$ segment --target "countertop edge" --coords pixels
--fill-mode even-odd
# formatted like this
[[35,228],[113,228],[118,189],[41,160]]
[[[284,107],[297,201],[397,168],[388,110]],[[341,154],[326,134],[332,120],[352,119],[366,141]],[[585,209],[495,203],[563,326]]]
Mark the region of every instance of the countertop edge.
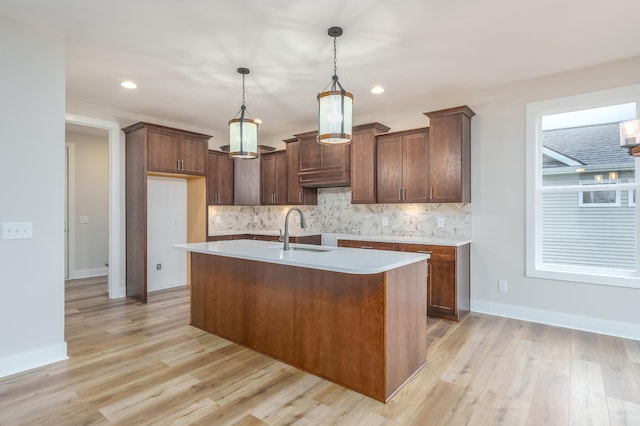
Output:
[[[272,256],[261,255],[260,252],[265,253],[265,250],[274,250],[273,242],[246,240],[232,240],[228,241],[179,244],[173,245],[176,249],[204,254],[221,256],[298,267],[358,275],[365,275],[382,273],[418,262],[428,260],[430,256],[426,254],[399,252],[391,252],[375,250],[366,250],[366,255],[361,254],[364,250],[340,247],[299,244],[291,244],[292,247],[309,248],[316,249],[326,247],[329,252],[341,251],[353,253],[356,258],[361,260],[374,261],[384,258],[385,264],[378,263],[374,266],[359,266],[358,268],[339,264],[340,261],[345,261],[344,256],[334,257],[329,256],[330,263],[314,263],[309,260],[310,255],[297,252],[294,258],[281,256],[292,256],[282,251],[267,251]],[[251,244],[255,247],[258,254],[237,251],[241,241],[246,245]],[[379,258],[375,259],[371,256],[377,256],[373,252],[379,252]],[[314,254],[322,256],[323,252]],[[392,262],[388,259],[396,257]],[[277,253],[278,257],[273,256]]]

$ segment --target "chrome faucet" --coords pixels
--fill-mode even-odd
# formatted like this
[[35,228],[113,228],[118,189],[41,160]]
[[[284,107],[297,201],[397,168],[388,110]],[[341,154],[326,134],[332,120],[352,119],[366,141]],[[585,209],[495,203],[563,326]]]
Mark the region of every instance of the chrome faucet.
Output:
[[297,207],[292,207],[287,211],[285,219],[285,230],[283,239],[284,241],[284,245],[283,250],[287,251],[290,250],[289,243],[289,234],[288,223],[290,214],[294,211],[298,212],[300,216],[300,224],[301,228],[307,228],[306,220],[302,210]]

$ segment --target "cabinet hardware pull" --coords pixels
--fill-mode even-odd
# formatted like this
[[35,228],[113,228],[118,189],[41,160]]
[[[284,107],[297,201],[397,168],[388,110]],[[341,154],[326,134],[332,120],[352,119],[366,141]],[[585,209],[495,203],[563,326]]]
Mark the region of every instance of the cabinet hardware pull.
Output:
[[179,170],[180,170],[180,164],[179,160],[176,160],[176,169]]
[[432,251],[418,250],[418,253],[431,254],[432,254]]
[[433,194],[432,185],[430,185],[429,190],[429,199],[431,200],[433,197],[432,192]]
[[403,200],[407,201],[406,200],[406,188],[403,188]]
[[360,246],[361,249],[373,249],[373,246]]
[[401,200],[402,200],[402,188],[399,188],[399,194],[398,199]]

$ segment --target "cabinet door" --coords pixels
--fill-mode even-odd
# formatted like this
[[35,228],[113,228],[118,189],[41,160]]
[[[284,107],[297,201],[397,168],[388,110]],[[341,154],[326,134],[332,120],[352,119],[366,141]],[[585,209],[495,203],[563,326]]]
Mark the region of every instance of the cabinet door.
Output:
[[204,175],[206,172],[206,156],[208,148],[208,141],[204,139],[182,136],[180,142],[180,168],[181,172],[192,174],[199,174]]
[[431,254],[427,262],[429,266],[426,286],[428,314],[443,315],[449,317],[455,315],[457,307],[456,302],[456,248],[448,246],[438,246],[418,244],[399,244],[399,251]]
[[305,136],[300,138],[300,173],[318,171],[321,167],[321,145],[316,140],[316,134]]
[[261,196],[260,179],[260,173],[261,157],[254,159],[234,159],[234,205],[249,206],[255,206],[260,205]]
[[372,204],[376,202],[375,180],[376,172],[376,143],[372,131],[365,131],[363,132],[354,132],[351,148],[351,176],[352,204]]
[[151,171],[168,172],[176,173],[179,169],[179,153],[180,137],[178,133],[167,132],[154,129],[147,129],[148,151],[148,164],[147,168]]
[[286,204],[294,205],[309,204],[317,204],[317,189],[313,188],[302,187],[299,182],[299,178],[298,173],[300,169],[300,143],[299,139],[294,141],[288,141],[286,145],[286,157],[287,163],[286,167],[287,179],[287,191]]
[[287,162],[286,153],[283,151],[273,154],[273,156],[275,159],[275,204],[283,205],[287,204]]
[[276,203],[275,197],[276,189],[276,157],[272,154],[265,154],[260,157],[260,176],[261,198],[261,205],[272,205]]
[[462,115],[451,115],[436,119],[430,129],[429,142],[430,202],[462,202],[462,190]]
[[403,202],[411,202],[420,203],[429,201],[428,168],[428,162],[429,154],[427,137],[427,133],[418,133],[403,136],[402,140],[403,152],[403,190],[402,198]]
[[429,260],[430,267],[429,272],[430,273],[429,280],[428,297],[427,301],[428,305],[428,311],[433,314],[440,314],[455,315],[456,311],[456,261],[439,259],[437,256]]
[[208,156],[207,179],[207,205],[233,205],[234,192],[233,183],[233,171],[234,162],[226,153],[209,151]]
[[401,202],[401,195],[403,181],[402,177],[403,173],[403,160],[402,137],[395,135],[377,137],[377,164],[376,191],[378,203],[396,203]]
[[264,205],[282,205],[286,204],[287,198],[287,160],[285,151],[266,154],[261,156],[261,203]]

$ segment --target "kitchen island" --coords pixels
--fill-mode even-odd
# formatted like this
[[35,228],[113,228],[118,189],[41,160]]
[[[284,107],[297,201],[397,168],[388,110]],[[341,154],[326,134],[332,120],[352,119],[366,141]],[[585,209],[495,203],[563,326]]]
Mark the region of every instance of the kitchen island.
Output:
[[190,252],[191,325],[282,361],[383,402],[392,397],[426,362],[426,295],[424,285],[426,280],[428,255],[420,254],[292,244],[289,251],[282,250],[282,244],[264,241],[235,240],[203,243],[182,244],[175,247]]

